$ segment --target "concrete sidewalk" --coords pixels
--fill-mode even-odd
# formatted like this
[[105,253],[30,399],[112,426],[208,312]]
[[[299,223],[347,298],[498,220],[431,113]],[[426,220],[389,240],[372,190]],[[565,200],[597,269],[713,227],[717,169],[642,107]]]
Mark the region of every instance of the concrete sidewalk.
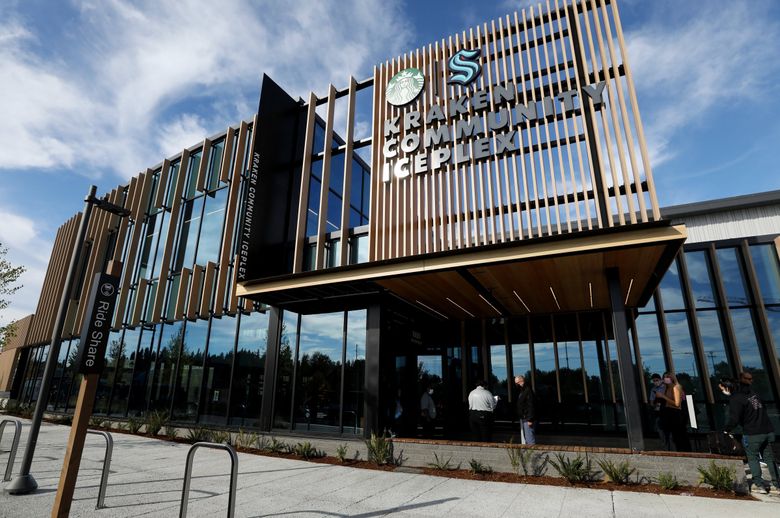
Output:
[[[471,481],[406,473],[374,471],[245,454],[239,454],[239,469],[236,517],[294,516],[375,517],[389,515],[413,517],[568,517],[653,517],[671,515],[677,517],[780,517],[780,498],[771,497],[755,502],[584,489]],[[88,436],[71,515],[104,517],[155,516],[167,517],[178,515],[187,445],[116,433],[105,509],[95,510],[104,444],[101,437]],[[69,427],[43,423],[32,471],[40,487],[37,493],[24,496],[11,496],[0,492],[0,517],[44,517],[50,514],[62,465]],[[229,461],[224,451],[200,450],[196,455],[189,505],[189,517],[224,517],[227,504]],[[8,430],[2,442],[0,457],[0,472],[4,471],[11,440]],[[30,421],[23,421],[22,450]],[[21,450],[17,455],[17,470],[22,454]]]

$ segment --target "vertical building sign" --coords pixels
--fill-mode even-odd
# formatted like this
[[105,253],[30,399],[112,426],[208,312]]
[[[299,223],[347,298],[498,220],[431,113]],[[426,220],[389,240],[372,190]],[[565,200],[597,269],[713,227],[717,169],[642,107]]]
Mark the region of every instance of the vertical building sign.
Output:
[[111,323],[119,287],[119,277],[114,276],[103,273],[96,273],[88,300],[87,313],[89,317],[84,323],[80,337],[80,343],[76,359],[77,372],[83,374],[98,374],[102,372],[104,366],[106,347],[109,339]]

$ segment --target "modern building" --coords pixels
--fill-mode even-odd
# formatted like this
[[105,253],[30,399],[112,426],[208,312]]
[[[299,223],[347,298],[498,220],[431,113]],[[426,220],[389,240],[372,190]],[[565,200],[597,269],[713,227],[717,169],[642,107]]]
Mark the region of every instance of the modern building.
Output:
[[[358,435],[390,428],[402,435],[416,435],[420,393],[431,386],[440,409],[437,433],[445,437],[466,437],[466,395],[481,378],[502,398],[496,411],[499,429],[511,429],[512,375],[525,374],[537,392],[540,435],[623,438],[632,448],[643,449],[652,427],[646,418],[647,388],[651,372],[675,371],[693,400],[699,431],[722,425],[725,407],[717,389],[717,378],[749,369],[779,431],[780,347],[780,191],[661,209],[658,204],[618,11],[614,1],[555,2],[546,10],[515,13],[381,63],[370,78],[295,100],[268,77],[263,78],[257,116],[168,158],[106,194],[108,200],[132,211],[128,219],[97,211],[90,222],[48,404],[50,410],[67,412],[75,405],[79,375],[73,369],[93,276],[114,260],[124,264],[117,305],[94,413],[123,417],[163,410],[176,422],[274,431]],[[37,309],[21,346],[13,349],[11,397],[24,402],[36,400],[80,213],[60,227]]]

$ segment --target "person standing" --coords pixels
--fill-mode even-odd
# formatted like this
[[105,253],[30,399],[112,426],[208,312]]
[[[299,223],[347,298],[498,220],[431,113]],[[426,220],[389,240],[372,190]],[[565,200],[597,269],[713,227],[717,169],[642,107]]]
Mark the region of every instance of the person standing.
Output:
[[431,437],[433,434],[435,421],[437,414],[435,402],[432,397],[434,392],[432,387],[428,386],[422,395],[420,401],[421,421],[424,437]]
[[766,462],[773,483],[778,493],[780,493],[780,478],[774,456],[772,445],[775,439],[774,429],[769,419],[767,411],[757,394],[752,391],[753,376],[748,372],[742,372],[739,377],[739,386],[735,393],[731,394],[729,401],[729,419],[724,429],[728,434],[739,424],[742,428],[745,440],[745,450],[752,477],[752,486],[751,491],[767,494],[771,491],[769,485],[763,480],[759,456]]
[[691,447],[686,428],[687,423],[685,391],[677,379],[675,374],[670,372],[665,372],[663,380],[665,387],[664,393],[657,393],[656,398],[661,398],[665,403],[661,410],[661,416],[662,426],[665,431],[670,434],[675,445],[676,451],[681,451],[686,452],[691,451]]
[[469,411],[469,421],[471,430],[479,442],[490,442],[492,438],[493,414],[497,401],[498,397],[493,395],[487,388],[487,384],[485,380],[480,380],[475,389],[471,391],[468,397]]
[[665,429],[663,425],[661,409],[665,406],[665,402],[662,398],[656,397],[660,394],[664,394],[666,388],[660,375],[654,372],[651,377],[652,385],[650,389],[649,400],[653,425],[666,450],[671,450],[671,432]]
[[536,445],[534,424],[535,422],[535,409],[534,394],[530,384],[527,384],[524,376],[515,376],[514,381],[517,388],[516,399],[517,416],[526,444],[531,445]]

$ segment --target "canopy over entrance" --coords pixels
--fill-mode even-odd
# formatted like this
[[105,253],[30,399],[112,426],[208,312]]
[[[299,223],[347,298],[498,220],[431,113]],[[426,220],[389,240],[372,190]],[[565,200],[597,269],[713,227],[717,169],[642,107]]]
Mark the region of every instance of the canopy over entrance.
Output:
[[394,260],[389,260],[271,278],[238,286],[238,295],[252,298],[261,302],[298,311],[322,311],[326,302],[387,291],[440,317],[458,319],[610,308],[606,271],[617,269],[626,307],[636,307],[645,305],[686,237],[685,227],[658,222],[595,231],[536,239]]

